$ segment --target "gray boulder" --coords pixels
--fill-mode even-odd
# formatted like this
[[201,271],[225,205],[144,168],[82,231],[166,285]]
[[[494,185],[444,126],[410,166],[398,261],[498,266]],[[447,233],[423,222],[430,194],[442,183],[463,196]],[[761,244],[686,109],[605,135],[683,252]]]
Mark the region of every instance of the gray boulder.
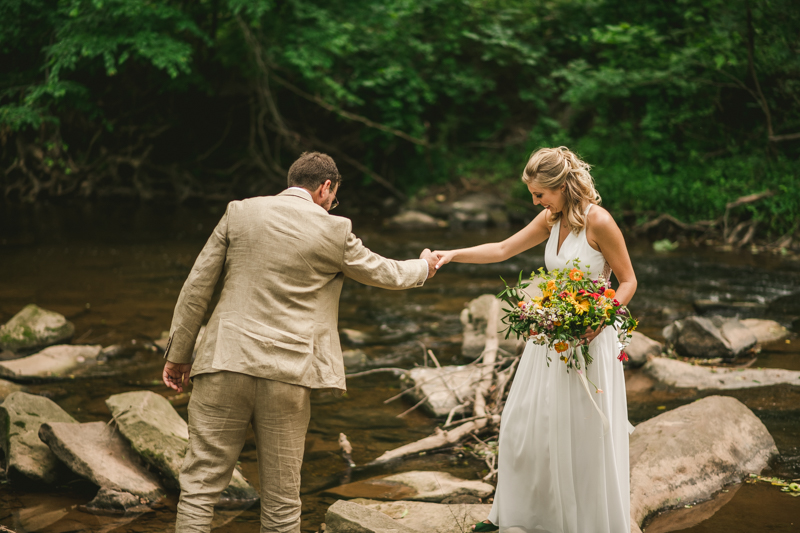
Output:
[[469,532],[472,524],[485,520],[491,509],[491,504],[443,504],[424,502],[401,501],[387,502],[357,499],[352,502],[389,516],[397,524],[418,532],[457,533]]
[[382,512],[351,502],[339,500],[328,509],[325,519],[326,533],[411,533],[415,531],[397,522]]
[[0,446],[4,454],[6,475],[12,471],[20,474],[34,481],[42,483],[52,483],[57,481],[60,462],[56,456],[38,436],[40,426],[44,423],[58,423],[77,424],[77,421],[52,401],[46,398],[22,392],[12,392],[0,406],[0,428],[6,428],[0,440]]
[[66,320],[64,316],[58,313],[40,308],[33,303],[24,308],[7,323],[0,327],[0,349],[5,349],[13,351],[29,350],[62,342],[72,337],[74,333],[74,325]]
[[786,339],[790,336],[789,330],[773,320],[759,319],[745,319],[740,322],[756,337],[758,344],[762,345]]
[[711,367],[695,365],[678,360],[661,357],[650,360],[643,368],[644,372],[659,381],[671,386],[681,388],[695,388],[699,390],[717,389],[722,390],[740,389],[775,385],[785,383],[800,386],[800,371],[766,368],[762,369],[744,368]]
[[[131,448],[139,454],[144,461],[162,474],[165,484],[171,489],[179,489],[179,473],[187,449],[189,435],[188,426],[165,397],[150,391],[134,391],[111,396],[106,401],[120,433],[130,442]],[[236,501],[249,504],[258,499],[258,494],[243,476],[240,470],[236,468],[229,486],[223,491],[220,502],[228,507]]]
[[662,344],[634,330],[629,344],[624,350],[629,358],[628,365],[632,368],[637,368],[643,366],[647,361],[649,357],[659,357],[664,349]]
[[367,357],[366,353],[362,350],[358,349],[353,350],[348,350],[344,351],[342,355],[343,359],[344,366],[347,368],[354,368],[359,367],[367,363]]
[[481,481],[460,479],[445,472],[419,471],[412,471],[383,477],[373,478],[344,485],[327,490],[326,493],[345,498],[365,498],[381,500],[401,500],[422,501],[439,503],[445,500],[458,497],[469,496],[477,503],[480,499],[489,497],[494,491],[494,487]]
[[664,329],[663,333],[668,342],[673,345],[676,352],[684,356],[702,358],[734,358],[756,346],[757,340],[753,333],[736,318],[708,317],[691,316],[683,320],[675,322]]
[[508,218],[503,201],[500,200],[493,196],[485,194],[472,194],[452,203],[450,210],[450,224],[456,227],[478,228],[485,227],[491,224],[500,227],[504,227],[508,225]]
[[480,379],[481,368],[474,366],[446,366],[441,368],[429,367],[415,367],[402,377],[403,384],[410,388],[415,387],[408,394],[416,403],[425,399],[423,406],[429,413],[436,417],[445,417],[455,408],[474,396],[475,383]]
[[678,503],[706,500],[726,485],[739,482],[750,473],[759,473],[767,466],[769,459],[778,453],[773,439],[762,422],[742,403],[731,397],[711,396],[660,415],[638,425],[630,438],[631,516],[633,523],[640,525],[649,514]]
[[120,493],[129,493],[140,498],[141,504],[151,503],[163,496],[164,491],[154,474],[149,471],[116,428],[111,425],[99,421],[81,424],[59,423],[43,423],[39,430],[39,436],[50,448],[72,471],[99,486]]
[[416,230],[433,229],[447,225],[445,221],[440,221],[428,214],[417,211],[404,211],[387,220],[384,224],[390,227],[409,230]]
[[[475,358],[481,355],[485,347],[487,322],[492,303],[496,299],[495,295],[487,294],[471,300],[461,312],[460,319],[464,327],[462,346],[462,356]],[[507,340],[503,332],[499,337],[499,347],[506,352],[513,354],[520,353],[524,347],[525,341],[517,338],[512,333]],[[501,331],[506,327],[498,317],[498,326]],[[507,304],[501,303],[499,317],[504,315],[503,309]]]
[[49,347],[35,354],[15,360],[0,362],[0,375],[13,379],[22,380],[28,380],[40,378],[53,378],[62,377],[85,366],[95,362],[103,349],[100,345],[58,345]]

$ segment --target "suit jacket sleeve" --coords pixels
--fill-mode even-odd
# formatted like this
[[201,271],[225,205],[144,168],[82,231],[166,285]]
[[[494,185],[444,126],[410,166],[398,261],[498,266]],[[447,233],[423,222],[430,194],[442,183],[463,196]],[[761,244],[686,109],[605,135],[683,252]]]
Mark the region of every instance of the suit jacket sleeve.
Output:
[[170,336],[164,357],[170,362],[184,364],[191,362],[196,339],[215,287],[225,263],[228,245],[228,223],[232,204],[228,204],[228,208],[196,260],[178,298],[170,331]]
[[428,265],[426,260],[419,259],[400,261],[385,258],[371,251],[363,245],[362,241],[349,231],[345,243],[342,271],[345,275],[361,283],[382,288],[398,290],[419,287],[423,285],[428,275]]

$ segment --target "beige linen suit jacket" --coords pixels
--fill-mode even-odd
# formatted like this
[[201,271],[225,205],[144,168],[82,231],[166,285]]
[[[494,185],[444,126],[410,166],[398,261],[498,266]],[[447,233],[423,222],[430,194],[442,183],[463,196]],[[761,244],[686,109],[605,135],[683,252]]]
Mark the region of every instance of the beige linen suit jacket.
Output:
[[223,371],[230,371],[317,389],[346,390],[344,370],[338,332],[338,308],[344,275],[365,284],[388,289],[403,289],[422,286],[427,277],[428,268],[426,260],[394,261],[371,252],[352,232],[350,219],[331,215],[312,200],[305,190],[288,189],[277,196],[259,197],[229,203],[226,212],[198,257],[177,301],[165,357],[173,363],[189,363],[200,327],[219,277],[223,276],[221,296],[207,326],[190,375]]

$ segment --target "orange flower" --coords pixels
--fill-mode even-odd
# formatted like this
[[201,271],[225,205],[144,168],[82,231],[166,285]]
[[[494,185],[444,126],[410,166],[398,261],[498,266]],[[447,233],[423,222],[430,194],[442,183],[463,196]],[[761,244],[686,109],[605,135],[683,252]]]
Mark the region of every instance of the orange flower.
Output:
[[570,271],[569,276],[569,278],[574,281],[579,281],[583,279],[583,275],[582,271],[576,268],[574,268]]
[[604,291],[604,296],[606,296],[608,298],[612,299],[614,298],[616,294],[615,290],[609,288]]
[[554,292],[558,289],[554,280],[551,280],[547,282],[547,290],[551,292]]
[[555,342],[554,349],[555,349],[557,353],[561,353],[567,350],[569,347],[568,343],[561,341],[556,343]]
[[522,308],[525,304],[525,302],[523,301],[519,301],[518,303],[518,307]]

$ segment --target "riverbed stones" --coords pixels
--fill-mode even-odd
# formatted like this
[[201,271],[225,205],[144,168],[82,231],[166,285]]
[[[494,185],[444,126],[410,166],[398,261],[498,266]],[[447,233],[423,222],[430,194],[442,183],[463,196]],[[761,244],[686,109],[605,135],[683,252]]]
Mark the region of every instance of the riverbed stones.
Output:
[[789,330],[781,325],[777,321],[762,319],[745,319],[740,322],[756,337],[758,344],[762,345],[783,340],[790,336]]
[[347,350],[342,353],[342,357],[344,365],[348,369],[352,368],[356,368],[362,366],[366,363],[368,359],[366,354],[363,350],[357,349],[352,350]]
[[402,379],[407,388],[414,388],[408,394],[416,404],[424,399],[423,408],[435,417],[447,417],[451,410],[456,409],[456,415],[460,405],[474,396],[474,388],[481,375],[481,368],[474,366],[420,367],[412,368]]
[[404,500],[440,503],[441,501],[469,495],[476,503],[482,498],[488,498],[494,491],[494,487],[481,481],[460,479],[446,472],[420,471],[410,471],[383,477],[373,478],[344,485],[327,490],[326,493],[345,498],[364,498],[380,500]]
[[709,499],[714,493],[729,484],[739,482],[750,473],[759,473],[767,466],[769,459],[778,453],[774,440],[762,422],[741,402],[732,397],[710,396],[655,417],[638,425],[630,440],[631,518],[639,526],[648,515],[660,509],[682,503]]
[[125,513],[149,510],[146,506],[142,505],[141,498],[133,494],[126,492],[122,492],[102,487],[91,501],[86,505],[86,509],[91,512],[96,512],[115,511]]
[[363,332],[352,329],[344,328],[339,330],[342,340],[347,344],[360,346],[365,344],[369,342],[369,335]]
[[637,368],[643,366],[647,361],[649,357],[659,357],[664,349],[662,344],[634,330],[630,342],[624,351],[629,356],[628,364],[630,368]]
[[326,533],[412,533],[417,530],[411,529],[379,511],[363,505],[343,500],[338,500],[328,510],[325,517]]
[[404,526],[411,530],[420,532],[457,533],[469,532],[472,524],[485,520],[491,509],[491,504],[443,504],[424,502],[402,501],[389,502],[361,499],[356,499],[351,502],[382,513],[393,519],[396,524]]
[[766,368],[761,369],[747,368],[713,367],[695,365],[681,361],[664,357],[659,357],[650,360],[643,368],[644,372],[657,380],[673,387],[682,388],[695,388],[699,390],[717,389],[726,390],[768,386],[786,383],[800,387],[800,371]]
[[[145,462],[161,473],[166,486],[173,489],[179,489],[179,473],[187,449],[189,435],[188,426],[166,398],[151,391],[133,391],[111,396],[106,401],[119,431],[130,443],[131,448],[140,455]],[[258,499],[258,494],[237,468],[228,487],[222,493],[220,502],[229,507],[235,502],[250,503]]]
[[73,336],[75,329],[73,324],[66,320],[64,316],[58,313],[40,308],[34,304],[29,304],[19,312],[8,322],[0,328],[0,348],[14,351],[29,350],[54,344],[65,341]]
[[715,358],[719,357],[731,359],[741,355],[755,346],[757,342],[755,335],[736,318],[690,316],[683,320],[677,321],[665,328],[662,334],[680,355],[699,358]]
[[440,221],[428,214],[418,211],[409,210],[400,213],[392,217],[385,222],[385,225],[389,227],[407,230],[419,230],[434,229],[446,224],[443,220],[441,225]]
[[481,228],[490,225],[501,227],[506,227],[508,224],[508,217],[503,202],[494,196],[485,194],[471,194],[451,204],[450,215],[450,222],[453,227],[476,228]]
[[120,493],[129,493],[140,498],[143,504],[153,502],[163,495],[164,491],[155,475],[147,469],[130,445],[113,425],[100,421],[80,424],[58,423],[43,423],[39,430],[39,436],[50,448],[72,471],[99,486]]
[[[473,358],[479,357],[485,348],[487,319],[496,295],[485,294],[469,302],[462,311],[460,317],[463,327],[462,356]],[[506,340],[504,334],[499,334],[499,347],[506,352],[512,354],[520,353],[524,345],[524,341],[515,338],[513,334]],[[498,328],[502,330],[505,327],[499,318],[505,313],[501,309],[506,305],[501,303],[498,319]]]
[[29,380],[39,378],[52,378],[63,377],[76,370],[95,361],[101,353],[102,347],[98,345],[58,345],[49,347],[32,355],[18,359],[0,362],[0,375],[11,379],[22,380]]
[[35,482],[50,483],[57,481],[59,460],[46,444],[40,440],[38,434],[42,423],[61,423],[77,425],[77,421],[52,401],[46,398],[22,392],[12,392],[0,406],[0,428],[4,428],[0,443],[5,459],[5,473],[16,472]]

